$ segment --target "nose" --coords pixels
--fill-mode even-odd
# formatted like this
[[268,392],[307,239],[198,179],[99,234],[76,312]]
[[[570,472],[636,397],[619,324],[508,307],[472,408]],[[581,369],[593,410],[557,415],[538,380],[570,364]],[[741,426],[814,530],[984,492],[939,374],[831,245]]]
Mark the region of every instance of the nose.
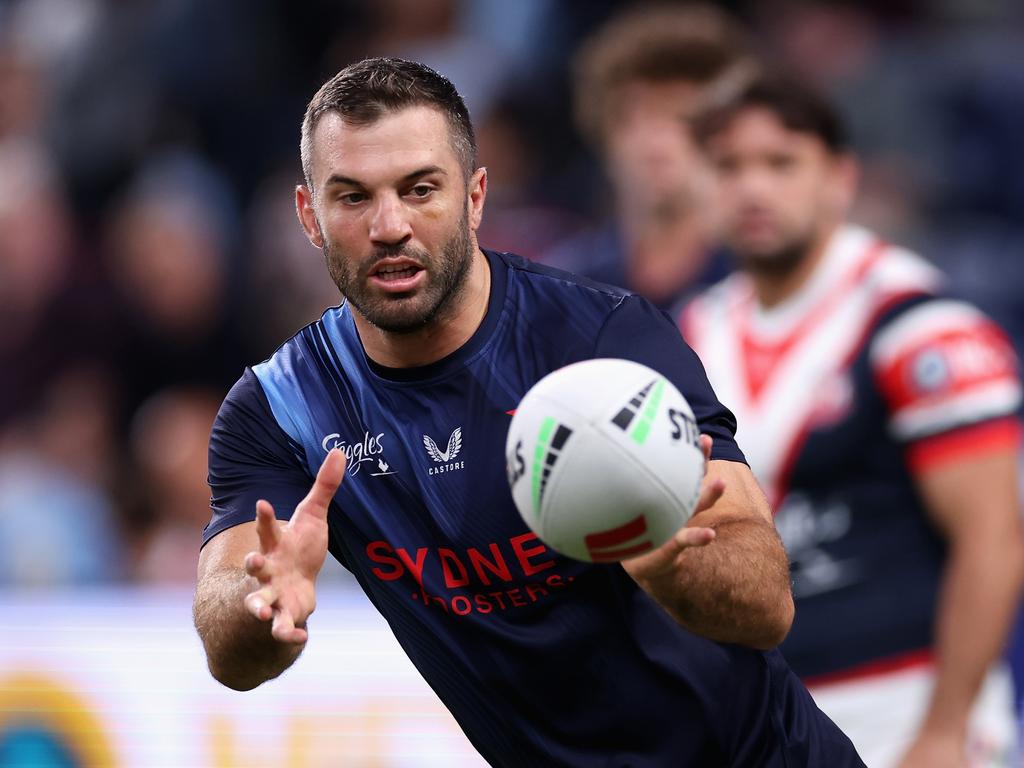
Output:
[[412,230],[406,209],[397,195],[384,194],[377,198],[371,219],[369,235],[373,243],[383,245],[399,245],[409,240],[412,234]]

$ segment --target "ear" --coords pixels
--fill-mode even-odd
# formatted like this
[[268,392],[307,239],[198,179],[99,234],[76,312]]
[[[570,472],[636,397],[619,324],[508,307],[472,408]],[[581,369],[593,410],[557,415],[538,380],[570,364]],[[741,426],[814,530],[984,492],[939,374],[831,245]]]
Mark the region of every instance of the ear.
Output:
[[481,224],[487,189],[487,169],[481,166],[471,176],[467,185],[467,204],[468,218],[470,230],[475,232]]
[[324,244],[323,236],[315,212],[312,193],[306,185],[298,185],[295,192],[296,212],[300,223],[307,237],[314,246],[322,249]]

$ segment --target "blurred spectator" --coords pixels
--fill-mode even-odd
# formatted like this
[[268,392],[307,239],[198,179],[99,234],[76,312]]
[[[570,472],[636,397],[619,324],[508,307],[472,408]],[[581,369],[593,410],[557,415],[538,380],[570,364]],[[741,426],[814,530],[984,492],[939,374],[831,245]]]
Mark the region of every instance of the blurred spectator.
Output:
[[355,52],[351,48],[339,52],[339,67],[363,56],[396,56],[421,62],[450,78],[463,96],[470,111],[476,118],[488,112],[493,100],[512,71],[504,49],[494,46],[477,34],[460,28],[461,4],[458,0],[375,0],[367,5],[369,16],[367,33],[362,41],[363,49]]
[[28,140],[0,141],[0,267],[0,369],[6,373],[0,378],[0,427],[31,410],[37,403],[48,382],[79,362],[103,358],[105,346],[101,292],[89,267],[87,255],[77,239],[76,228],[65,203],[61,181],[45,147]]
[[114,479],[110,475],[116,451],[110,381],[107,371],[94,367],[67,367],[47,383],[36,406],[0,432],[0,546],[6,555],[0,561],[0,583],[24,586],[77,586],[114,579],[123,575],[121,547],[116,515],[107,491]]
[[576,53],[576,119],[582,132],[598,150],[605,165],[614,197],[615,218],[596,230],[576,237],[544,255],[542,260],[598,280],[631,288],[666,309],[677,305],[689,290],[709,283],[726,273],[720,255],[712,252],[714,218],[706,165],[682,126],[698,102],[703,89],[741,68],[749,52],[744,34],[734,21],[713,6],[694,5],[682,7],[638,8],[612,19]]
[[498,250],[511,250],[534,260],[571,234],[581,229],[584,219],[553,201],[549,188],[555,165],[554,155],[559,149],[557,116],[548,101],[534,95],[509,90],[499,98],[485,118],[477,122],[476,133],[479,161],[488,171],[487,209],[477,236],[481,246]]
[[244,319],[246,348],[251,351],[250,358],[261,359],[269,356],[278,345],[305,325],[317,319],[327,307],[339,304],[342,299],[335,285],[326,277],[326,269],[322,252],[312,246],[296,220],[294,197],[289,193],[302,173],[289,164],[269,175],[256,192],[246,218],[246,240],[247,278],[245,282],[246,296],[239,309]]
[[145,167],[114,210],[108,223],[105,261],[115,292],[120,340],[119,373],[123,384],[127,414],[158,390],[172,384],[204,384],[225,392],[241,373],[243,365],[232,314],[230,254],[236,231],[233,201],[214,172],[192,155],[175,153],[155,158]]
[[141,529],[137,533],[134,575],[137,580],[148,583],[191,584],[195,582],[199,551],[199,534],[209,519],[209,487],[207,483],[207,451],[211,427],[223,394],[218,391],[176,388],[164,390],[151,397],[137,412],[133,421],[130,439],[132,462],[136,470],[138,500],[145,508],[140,516]]

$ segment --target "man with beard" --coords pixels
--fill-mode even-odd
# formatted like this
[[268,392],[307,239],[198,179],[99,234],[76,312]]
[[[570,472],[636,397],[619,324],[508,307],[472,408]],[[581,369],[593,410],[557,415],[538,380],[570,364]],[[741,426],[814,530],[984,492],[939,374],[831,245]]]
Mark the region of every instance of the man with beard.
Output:
[[[313,97],[303,123],[302,156],[306,182],[296,190],[297,213],[308,238],[321,250],[345,301],[289,340],[268,360],[247,370],[226,398],[212,431],[210,457],[213,516],[204,533],[194,611],[213,676],[234,689],[251,689],[293,664],[309,637],[316,579],[328,550],[355,575],[412,660],[489,762],[509,766],[861,766],[848,740],[820,712],[775,649],[793,618],[787,563],[762,495],[732,437],[735,424],[706,382],[699,363],[670,320],[639,297],[478,247],[475,238],[486,196],[487,170],[476,167],[472,126],[461,98],[448,81],[422,65],[394,59],[371,59],[346,67]],[[594,565],[565,559],[548,549],[525,526],[514,507],[505,476],[503,448],[511,411],[530,386],[557,367],[592,357],[626,357],[658,368],[687,395],[702,428],[708,475],[693,520],[661,548],[618,565]]]
[[782,652],[825,712],[848,733],[870,766],[928,766],[1008,765],[1015,732],[1008,679],[993,665],[1003,645],[1024,574],[1017,468],[1021,390],[1012,349],[1001,331],[977,309],[944,293],[941,275],[921,258],[843,221],[854,195],[856,166],[846,147],[838,117],[827,103],[799,82],[764,74],[723,96],[695,121],[695,132],[715,166],[725,238],[743,268],[695,300],[682,315],[683,334],[701,357],[716,391],[736,410],[741,438],[752,468],[777,511],[776,523],[792,561],[796,619]]

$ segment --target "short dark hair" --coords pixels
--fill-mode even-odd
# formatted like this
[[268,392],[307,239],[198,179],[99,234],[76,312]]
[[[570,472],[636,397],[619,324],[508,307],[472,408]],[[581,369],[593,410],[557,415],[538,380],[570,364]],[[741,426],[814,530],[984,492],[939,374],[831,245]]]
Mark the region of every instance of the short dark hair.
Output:
[[663,4],[630,9],[612,18],[584,43],[574,60],[575,118],[581,133],[598,147],[603,143],[605,122],[618,90],[632,82],[665,82],[682,81],[701,86],[708,84],[750,56],[750,45],[744,29],[721,9],[711,5],[672,6]]
[[359,126],[371,125],[387,113],[415,106],[431,106],[443,113],[449,124],[453,146],[467,179],[476,168],[476,141],[468,110],[460,94],[448,79],[423,64],[398,58],[384,57],[365,59],[345,67],[321,86],[308,104],[302,124],[300,151],[303,171],[307,185],[312,188],[311,160],[313,132],[322,116],[331,112],[338,114],[348,123]]
[[701,111],[692,119],[691,126],[698,143],[705,146],[712,137],[726,128],[743,111],[760,107],[772,112],[788,130],[810,134],[820,139],[832,153],[841,154],[849,151],[849,142],[845,127],[837,110],[825,97],[803,80],[786,73],[761,71],[739,83],[731,83],[711,94],[704,100]]

